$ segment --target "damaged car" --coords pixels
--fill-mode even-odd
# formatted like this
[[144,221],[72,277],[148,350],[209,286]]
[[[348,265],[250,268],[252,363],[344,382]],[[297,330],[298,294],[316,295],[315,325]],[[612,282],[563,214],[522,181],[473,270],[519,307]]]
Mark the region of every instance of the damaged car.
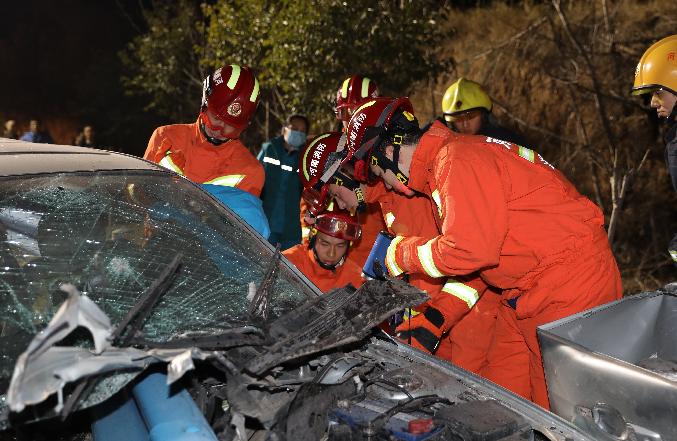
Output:
[[481,378],[394,340],[377,329],[378,324],[400,310],[427,300],[426,294],[399,280],[367,281],[359,290],[349,286],[324,295],[236,215],[191,182],[159,166],[130,156],[91,149],[0,140],[0,341],[1,345],[0,439],[189,440],[583,440],[594,439],[562,419]]

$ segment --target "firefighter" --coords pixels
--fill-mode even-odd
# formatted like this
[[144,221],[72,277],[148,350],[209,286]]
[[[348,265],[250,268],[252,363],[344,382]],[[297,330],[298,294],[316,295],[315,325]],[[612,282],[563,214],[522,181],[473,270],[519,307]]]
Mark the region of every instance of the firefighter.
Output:
[[203,92],[200,111],[196,122],[191,124],[178,124],[159,127],[153,132],[144,155],[145,159],[158,163],[199,184],[209,184],[239,188],[259,198],[264,182],[264,171],[261,165],[239,139],[240,134],[249,124],[259,102],[259,83],[249,67],[234,65],[225,65],[206,78],[203,83]]
[[442,99],[443,122],[449,127],[460,133],[475,135],[481,135],[507,141],[524,147],[528,147],[522,136],[498,124],[491,113],[493,105],[491,98],[478,83],[462,77],[449,86]]
[[[361,102],[367,99],[379,96],[379,90],[377,84],[369,78],[361,75],[352,75],[341,82],[337,90],[335,110],[336,119],[340,122],[342,131],[346,127],[351,115]],[[360,206],[360,218],[362,230],[362,238],[354,243],[351,249],[351,259],[360,266],[364,264],[369,254],[372,245],[378,233],[385,228],[379,205],[374,202],[368,202]],[[302,224],[306,224],[303,232],[305,236],[309,230],[307,225],[313,221],[305,215],[307,209],[302,202],[302,211],[303,215]]]
[[[356,183],[380,178],[388,189],[411,195],[416,191],[427,195],[434,203],[442,232],[434,237],[396,236],[388,247],[384,264],[391,275],[424,273],[433,277],[446,277],[478,273],[487,284],[503,291],[494,333],[482,375],[543,407],[549,406],[536,330],[538,326],[620,298],[622,294],[620,275],[604,230],[602,211],[578,192],[570,182],[534,151],[502,140],[457,134],[437,121],[425,132],[421,131],[408,98],[376,98],[363,103],[354,113],[349,123],[346,146],[327,162],[314,189],[318,208],[323,205],[323,196],[333,196],[340,206],[349,206],[356,192],[337,184],[334,175],[343,174]],[[427,309],[418,329],[419,339],[434,340],[459,321],[477,301],[477,293],[463,288],[448,297],[455,307],[434,311]]]
[[349,284],[356,288],[362,285],[361,268],[351,260],[348,256],[352,241],[359,239],[361,230],[356,216],[344,210],[336,209],[332,211],[326,211],[317,217],[312,229],[308,244],[299,244],[286,250],[282,254],[291,262],[312,282],[324,293],[336,288],[341,288]]
[[[677,192],[677,108],[675,104],[677,100],[677,34],[662,39],[648,48],[637,65],[632,93],[634,95],[651,94],[651,107],[656,109],[658,117],[667,123],[667,131],[664,139],[666,144],[665,159],[672,182],[673,187]],[[677,266],[677,235],[675,235],[669,245],[668,250],[671,257]]]
[[[491,339],[500,297],[495,291],[487,291],[487,286],[477,275],[446,280],[422,274],[410,274],[408,282],[429,294],[431,301],[405,311],[405,317],[415,317],[403,325],[403,340],[416,347],[478,374],[486,359],[487,350]],[[432,236],[440,234],[430,199],[420,194],[409,197],[386,190],[383,182],[375,182],[370,185],[355,182],[346,174],[339,172],[333,176],[333,182],[341,183],[355,195],[347,206],[340,198],[339,203],[349,210],[357,210],[360,204],[376,203],[380,205],[388,231],[394,235]],[[318,170],[323,170],[327,162],[346,139],[338,133],[327,133],[319,136],[303,150],[299,167],[301,180],[305,187],[304,196],[312,207],[319,207],[316,202],[323,197],[316,191],[322,187]],[[473,292],[472,298],[480,299],[470,312],[449,332],[436,329],[438,336],[433,339],[421,337],[417,327],[429,306],[434,310],[444,310],[451,301],[450,296],[455,292]],[[387,332],[394,332],[387,326],[381,326]]]

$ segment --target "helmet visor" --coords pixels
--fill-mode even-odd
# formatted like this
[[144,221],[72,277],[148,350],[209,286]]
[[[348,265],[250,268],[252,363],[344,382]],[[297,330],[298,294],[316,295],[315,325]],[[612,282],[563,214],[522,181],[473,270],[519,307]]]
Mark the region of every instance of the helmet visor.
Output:
[[321,216],[316,219],[315,227],[318,231],[322,232],[330,236],[345,240],[352,241],[359,239],[361,235],[361,229],[360,225],[343,219],[339,219],[331,216]]

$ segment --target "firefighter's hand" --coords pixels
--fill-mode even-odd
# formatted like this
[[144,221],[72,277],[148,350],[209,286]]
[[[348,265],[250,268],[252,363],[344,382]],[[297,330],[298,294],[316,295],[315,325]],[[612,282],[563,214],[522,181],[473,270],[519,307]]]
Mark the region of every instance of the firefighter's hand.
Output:
[[434,353],[438,346],[442,335],[442,330],[436,326],[427,318],[425,312],[407,320],[406,320],[396,328],[396,337],[402,341],[426,352],[431,354]]

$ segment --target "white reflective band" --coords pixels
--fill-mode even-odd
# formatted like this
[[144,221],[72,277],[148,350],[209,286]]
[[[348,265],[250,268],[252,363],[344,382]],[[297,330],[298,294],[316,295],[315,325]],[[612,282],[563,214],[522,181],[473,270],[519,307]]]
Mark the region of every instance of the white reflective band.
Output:
[[525,159],[529,160],[530,162],[534,162],[535,158],[534,151],[530,149],[520,146],[519,147],[519,155]]
[[677,262],[677,250],[669,250],[669,253],[673,261]]
[[362,98],[366,98],[368,95],[368,90],[370,82],[370,79],[368,78],[363,78],[362,82],[361,95]]
[[342,98],[347,98],[348,90],[350,79],[351,78],[348,78],[344,80],[341,90],[341,94]]
[[244,179],[246,175],[228,175],[219,177],[209,181],[203,183],[208,184],[218,185],[220,186],[235,187]]
[[254,82],[254,87],[250,96],[250,102],[255,102],[258,96],[259,92],[259,83],[257,79],[255,78],[254,77],[255,84]]
[[230,89],[234,89],[237,84],[240,75],[241,69],[239,65],[230,65],[232,69],[230,77],[227,83],[227,85]]
[[459,282],[453,279],[448,279],[444,286],[443,285],[442,291],[452,295],[467,303],[468,307],[472,308],[474,304],[478,301],[479,297],[477,290],[469,286]]
[[170,153],[168,152],[166,156],[159,162],[159,166],[160,165],[181,175],[183,175],[183,171],[172,161],[170,157]]
[[281,167],[283,170],[293,172],[294,170],[293,168],[287,165],[281,165]]
[[311,230],[311,228],[307,227],[302,227],[302,238],[308,238]]
[[394,277],[398,276],[404,272],[397,264],[396,259],[396,252],[397,244],[405,238],[401,236],[398,236],[394,239],[393,239],[387,250],[386,255],[385,262],[388,270],[391,276]]
[[280,161],[274,158],[268,157],[267,156],[263,158],[263,162],[265,163],[269,163],[280,166]]
[[435,203],[437,207],[439,216],[441,218],[443,217],[442,210],[440,195],[438,190],[434,190],[431,195],[433,200]]
[[386,225],[389,229],[392,226],[395,220],[395,217],[393,213],[392,212],[388,212],[387,214],[386,212],[385,219]]
[[444,277],[444,274],[439,271],[435,265],[432,254],[432,241],[435,239],[432,239],[425,244],[421,246],[417,247],[417,249],[419,260],[425,272],[430,276],[434,278]]

